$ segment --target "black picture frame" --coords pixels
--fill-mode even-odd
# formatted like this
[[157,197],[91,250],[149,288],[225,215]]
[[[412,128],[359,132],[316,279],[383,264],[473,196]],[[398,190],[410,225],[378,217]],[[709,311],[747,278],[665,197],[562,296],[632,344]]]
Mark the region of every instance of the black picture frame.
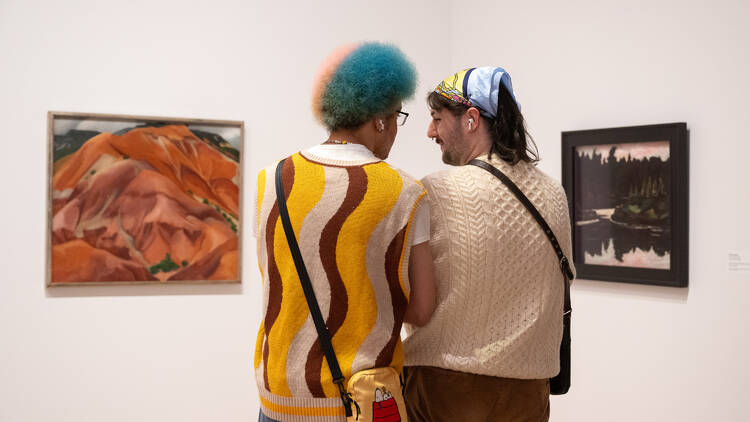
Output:
[[[689,220],[688,209],[689,177],[689,156],[687,123],[677,123],[570,131],[562,132],[562,182],[567,195],[570,214],[574,262],[578,278],[583,279],[678,287],[688,287],[689,250],[688,245]],[[625,264],[623,260],[634,254],[648,255],[655,266]],[[583,206],[595,204],[617,204],[615,208],[595,209]],[[627,151],[638,151],[640,158],[616,156]],[[649,155],[643,151],[661,151],[661,156]],[[668,142],[668,157],[664,158],[664,141]],[[601,256],[596,253],[597,242],[601,242]],[[602,195],[602,186],[608,186],[608,195]],[[610,149],[607,156],[598,153],[605,148]]]

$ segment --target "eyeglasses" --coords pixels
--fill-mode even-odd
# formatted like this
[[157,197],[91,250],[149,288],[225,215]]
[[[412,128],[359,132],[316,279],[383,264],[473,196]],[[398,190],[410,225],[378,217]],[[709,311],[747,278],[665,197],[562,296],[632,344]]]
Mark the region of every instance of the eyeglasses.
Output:
[[397,125],[402,127],[405,123],[409,115],[410,114],[399,110],[398,112],[397,110]]

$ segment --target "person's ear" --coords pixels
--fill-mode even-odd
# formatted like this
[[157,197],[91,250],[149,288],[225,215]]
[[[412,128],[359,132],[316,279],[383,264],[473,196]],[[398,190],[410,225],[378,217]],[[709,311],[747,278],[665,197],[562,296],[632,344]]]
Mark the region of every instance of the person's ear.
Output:
[[378,118],[380,119],[377,119],[377,123],[376,125],[379,132],[380,132],[384,131],[385,127],[384,121],[382,118]]
[[465,114],[466,118],[466,122],[467,128],[469,132],[473,132],[479,126],[479,122],[480,116],[479,111],[474,107],[470,107]]

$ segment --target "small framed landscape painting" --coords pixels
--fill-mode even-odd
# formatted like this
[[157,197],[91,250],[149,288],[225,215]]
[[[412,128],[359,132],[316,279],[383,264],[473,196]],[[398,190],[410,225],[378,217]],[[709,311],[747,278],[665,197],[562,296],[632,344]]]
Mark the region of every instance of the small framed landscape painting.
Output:
[[573,256],[578,278],[586,279],[682,287],[688,286],[688,131],[685,123],[562,132],[562,155],[563,183],[569,202],[573,243]]
[[73,113],[49,112],[48,117],[48,144],[47,286],[87,285],[190,283],[237,283],[241,281],[242,178],[243,122]]

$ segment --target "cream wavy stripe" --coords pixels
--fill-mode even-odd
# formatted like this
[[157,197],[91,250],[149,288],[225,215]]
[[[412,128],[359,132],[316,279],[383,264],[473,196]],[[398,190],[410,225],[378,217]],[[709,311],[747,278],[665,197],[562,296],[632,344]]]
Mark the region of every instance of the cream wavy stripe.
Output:
[[265,390],[264,371],[264,366],[261,360],[261,364],[257,365],[255,369],[255,373],[256,385],[258,390],[261,395],[267,390]]
[[[265,283],[268,272],[268,254],[265,250],[266,240],[266,230],[264,229],[268,222],[269,215],[276,201],[275,184],[273,177],[276,165],[265,168],[265,182],[263,198],[260,208],[259,217],[260,224],[259,227],[261,228],[257,234],[259,248],[258,251],[264,251],[258,254],[259,258],[259,264],[262,269],[263,282]],[[265,315],[268,304],[268,288],[263,289],[262,315]]]
[[366,258],[368,275],[373,285],[377,305],[376,320],[372,329],[359,348],[352,364],[352,372],[373,367],[380,353],[390,340],[392,331],[395,323],[393,309],[392,299],[386,276],[385,265],[386,254],[390,241],[383,241],[383,239],[393,239],[403,227],[402,219],[396,218],[397,214],[408,214],[411,210],[413,200],[403,186],[395,204],[387,215],[376,227],[371,236],[367,246]]
[[[403,180],[387,164],[382,163],[364,167],[365,181],[375,181],[367,184],[367,189],[359,205],[347,217],[341,229],[337,242],[337,262],[348,256],[366,266],[368,244],[363,241],[369,242],[377,226],[388,214],[397,200]],[[339,330],[334,336],[334,342],[340,355],[339,362],[344,374],[352,373],[354,359],[361,347],[361,343],[371,332],[376,322],[378,310],[364,308],[349,312]],[[350,306],[355,302],[359,306],[377,306],[376,297],[376,283],[372,282],[366,268],[362,268],[350,265],[340,265],[340,273],[348,294],[352,299]],[[357,231],[363,238],[356,238],[340,235],[344,233],[356,233]],[[332,389],[326,390],[327,394],[336,394],[335,385]],[[399,183],[398,187],[390,186],[390,182]],[[386,286],[390,284],[383,280]],[[391,307],[389,312],[394,312]]]
[[[270,179],[269,176],[275,168],[275,164],[262,170],[264,174],[264,185],[257,188],[263,188],[263,195],[261,199],[260,207],[255,208],[256,215],[258,228],[256,235],[256,242],[258,258],[258,264],[260,269],[263,285],[263,293],[261,307],[261,318],[264,318],[268,306],[269,298],[269,289],[265,285],[268,272],[268,255],[266,249],[266,230],[264,228],[267,222],[271,210],[275,202],[275,195],[273,179]],[[261,348],[261,354],[254,357],[254,364],[257,373],[263,374],[262,355],[262,345]],[[258,336],[258,341],[263,343],[267,334],[263,325],[263,319],[261,319],[260,331],[264,334]],[[259,195],[256,192],[256,201]],[[261,380],[259,387],[263,385]]]
[[[275,305],[279,306],[279,316],[269,333],[269,342],[273,347],[268,356],[269,385],[272,391],[282,395],[292,395],[286,379],[286,369],[289,346],[306,319],[308,314],[301,312],[307,305],[282,225],[277,224],[274,243],[274,258],[278,266],[282,288],[280,303],[270,301],[268,313],[272,313]],[[289,169],[285,167],[284,171],[289,173],[289,179],[284,180],[285,189],[290,189],[287,198],[289,218],[295,233],[299,231],[306,216],[319,202],[324,190],[324,171],[322,166],[314,165],[297,154],[288,159]]]
[[[299,237],[308,240],[300,243],[301,252],[316,295],[323,318],[327,319],[330,308],[330,286],[321,260],[319,243],[322,232],[327,223],[337,211],[346,197],[348,182],[348,174],[346,169],[325,166],[325,187],[321,199],[306,217],[301,226]],[[307,314],[307,318],[291,343],[287,357],[286,372],[287,382],[292,395],[303,397],[313,397],[305,380],[305,368],[309,351],[317,340],[317,333],[308,308],[298,310]]]

